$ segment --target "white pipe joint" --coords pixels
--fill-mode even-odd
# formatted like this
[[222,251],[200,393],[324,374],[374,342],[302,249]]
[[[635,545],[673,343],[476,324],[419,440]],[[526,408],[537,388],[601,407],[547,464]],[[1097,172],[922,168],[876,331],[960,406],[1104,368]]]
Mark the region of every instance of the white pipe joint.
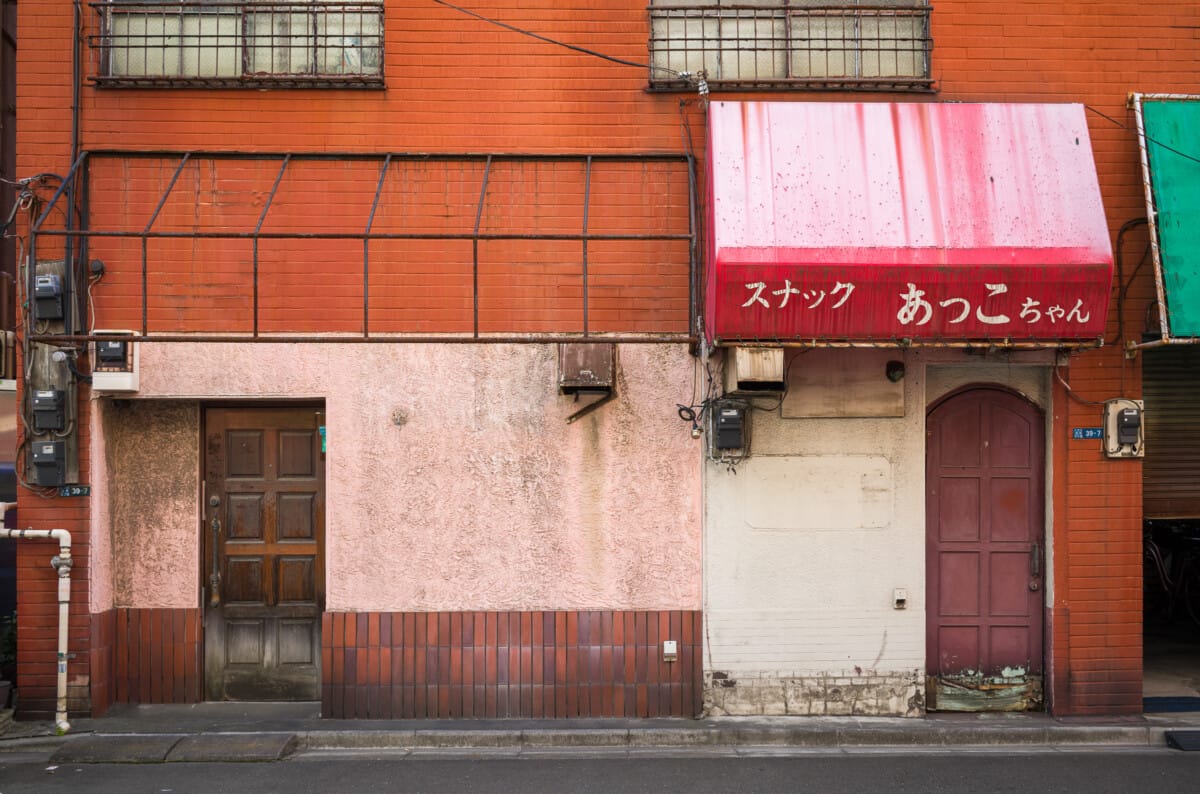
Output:
[[[73,566],[71,551],[71,536],[68,530],[62,529],[39,530],[35,529],[5,529],[0,529],[0,537],[31,539],[53,539],[59,541],[60,551],[50,562],[58,576],[58,590],[59,622],[58,629],[56,705],[55,723],[57,734],[62,735],[70,730],[67,712],[67,684],[70,584],[70,573]],[[0,502],[0,516],[16,504]]]

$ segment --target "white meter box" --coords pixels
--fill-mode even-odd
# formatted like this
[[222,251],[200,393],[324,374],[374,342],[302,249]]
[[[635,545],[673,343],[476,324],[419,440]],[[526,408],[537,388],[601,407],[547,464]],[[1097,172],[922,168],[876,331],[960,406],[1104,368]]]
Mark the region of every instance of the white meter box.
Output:
[[1144,404],[1143,400],[1119,399],[1105,401],[1104,409],[1103,442],[1106,456],[1110,458],[1144,458]]
[[139,391],[139,345],[133,340],[138,334],[130,330],[95,330],[93,334],[127,338],[103,340],[93,343],[92,374],[92,389],[97,392],[118,393],[133,393]]

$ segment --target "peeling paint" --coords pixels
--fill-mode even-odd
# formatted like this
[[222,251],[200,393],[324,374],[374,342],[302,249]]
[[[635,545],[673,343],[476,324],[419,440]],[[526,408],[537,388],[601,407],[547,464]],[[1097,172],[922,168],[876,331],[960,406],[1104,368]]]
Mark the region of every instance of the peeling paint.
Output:
[[1001,675],[987,676],[973,670],[951,676],[931,676],[927,681],[928,705],[929,710],[965,712],[1028,711],[1040,710],[1043,706],[1043,682],[1041,676],[1025,674],[1025,668],[1015,667],[1003,670]]
[[884,715],[917,717],[924,713],[923,677],[917,670],[892,672],[868,672],[862,675],[836,671],[811,675],[785,674],[734,675],[729,671],[713,671],[705,675],[704,711],[708,716],[747,715],[852,716]]

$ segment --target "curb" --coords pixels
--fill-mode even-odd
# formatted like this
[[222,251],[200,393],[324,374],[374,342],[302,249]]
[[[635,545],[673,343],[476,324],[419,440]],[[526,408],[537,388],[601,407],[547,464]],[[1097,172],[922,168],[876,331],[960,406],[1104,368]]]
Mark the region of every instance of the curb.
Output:
[[802,721],[795,724],[714,724],[699,726],[528,727],[379,727],[357,730],[344,728],[252,731],[200,730],[179,726],[175,732],[84,732],[63,736],[48,735],[0,740],[0,754],[45,752],[66,763],[97,763],[195,761],[275,761],[303,752],[375,751],[522,752],[608,750],[646,753],[687,750],[699,752],[721,748],[785,748],[819,750],[887,748],[1051,748],[1060,749],[1089,747],[1168,748],[1167,735],[1176,725],[939,724],[871,725]]
[[821,748],[848,747],[899,747],[1038,746],[1165,746],[1165,728],[1150,726],[1125,727],[1117,726],[964,729],[941,726],[928,730],[854,729],[806,730],[761,728],[667,729],[598,729],[387,731],[310,731],[297,734],[297,750],[472,748],[668,748],[726,746],[764,746]]

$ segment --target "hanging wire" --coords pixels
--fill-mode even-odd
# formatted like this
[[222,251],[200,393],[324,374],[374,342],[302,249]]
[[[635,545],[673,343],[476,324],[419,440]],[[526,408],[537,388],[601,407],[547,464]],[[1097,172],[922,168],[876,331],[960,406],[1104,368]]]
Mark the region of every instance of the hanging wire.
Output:
[[1063,378],[1060,372],[1060,367],[1056,364],[1053,368],[1055,377],[1067,392],[1068,396],[1080,404],[1094,406],[1104,405],[1106,401],[1102,400],[1098,401],[1090,400],[1085,399],[1077,394],[1067,382]]
[[[1200,157],[1195,156],[1182,151],[1168,144],[1164,143],[1141,132],[1140,137],[1145,140],[1155,145],[1193,162],[1200,163]],[[1089,111],[1117,126],[1125,130],[1137,133],[1137,130],[1105,113],[1085,103],[1084,107]]]
[[1117,273],[1117,312],[1118,330],[1115,338],[1105,340],[1105,345],[1114,345],[1120,343],[1124,337],[1123,304],[1135,277],[1145,263],[1150,250],[1149,245],[1138,264],[1126,279],[1124,272],[1123,240],[1126,234],[1138,226],[1149,224],[1146,216],[1126,221],[1120,228],[1116,236],[1114,251],[1114,260]]
[[[677,71],[669,68],[630,60],[613,56],[583,47],[563,42],[483,15],[479,13],[443,0],[431,0],[435,3],[501,28],[547,43],[621,65],[664,72],[673,76],[689,80],[694,77],[689,73]],[[702,75],[697,82],[701,95],[707,95],[709,89]]]
[[695,86],[700,97],[702,111],[706,108],[710,91],[707,81],[707,71],[702,69],[696,72],[680,71],[665,67],[618,57],[577,45],[567,43],[515,26],[443,0],[431,0],[435,3],[484,22],[546,43],[617,64],[664,73],[687,82]]

